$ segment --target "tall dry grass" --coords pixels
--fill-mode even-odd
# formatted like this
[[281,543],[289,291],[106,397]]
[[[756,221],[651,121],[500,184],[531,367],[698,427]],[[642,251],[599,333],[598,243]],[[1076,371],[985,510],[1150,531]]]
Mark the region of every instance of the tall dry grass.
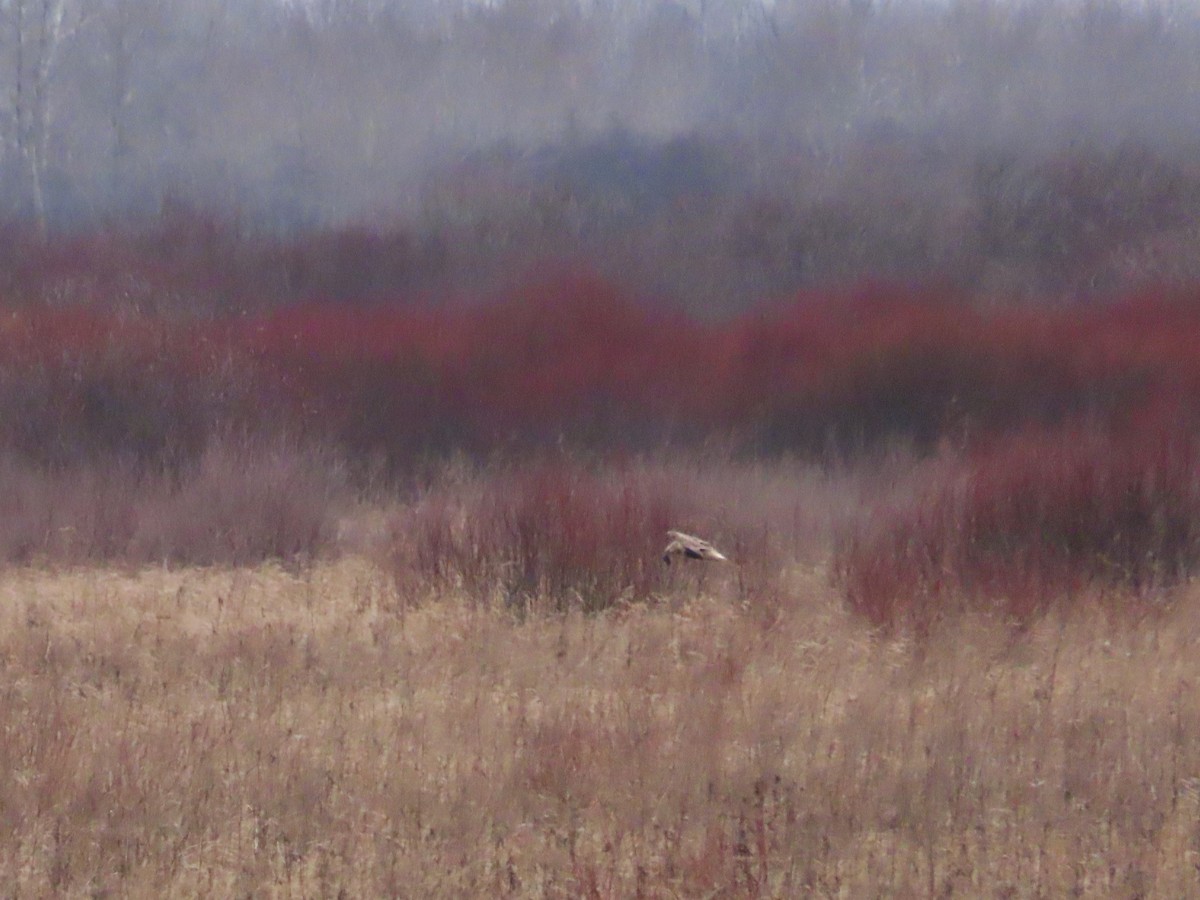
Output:
[[452,592],[420,608],[398,605],[384,572],[350,559],[293,574],[277,568],[51,573],[10,569],[0,575],[0,763],[0,878],[12,896],[340,896],[511,897],[1086,896],[1179,898],[1200,892],[1200,703],[1196,699],[1200,598],[1193,589],[1169,614],[1135,630],[1086,608],[1038,621],[1022,636],[963,618],[921,646],[877,636],[846,612],[819,567],[792,566],[777,615],[716,590],[671,607],[638,605],[594,615],[514,616]]

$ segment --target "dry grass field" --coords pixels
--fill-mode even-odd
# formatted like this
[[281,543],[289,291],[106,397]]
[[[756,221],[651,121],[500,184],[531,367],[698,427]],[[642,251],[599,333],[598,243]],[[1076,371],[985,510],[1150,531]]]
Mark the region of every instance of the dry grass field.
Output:
[[1172,607],[1135,623],[1086,602],[1017,630],[966,614],[919,641],[876,633],[849,612],[820,562],[788,563],[770,597],[746,595],[730,570],[681,575],[663,601],[620,605],[593,615],[509,609],[450,589],[424,602],[400,602],[390,574],[365,558],[349,554],[306,567],[9,569],[0,574],[0,762],[0,882],[4,896],[555,897],[1180,897],[1200,895],[1200,592],[1184,587]]

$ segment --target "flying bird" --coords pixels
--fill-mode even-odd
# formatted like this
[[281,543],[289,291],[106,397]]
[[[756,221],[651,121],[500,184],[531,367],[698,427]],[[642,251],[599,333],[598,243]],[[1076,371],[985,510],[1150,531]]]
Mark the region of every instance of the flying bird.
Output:
[[708,542],[694,536],[677,531],[668,531],[667,535],[671,540],[665,549],[662,558],[669,567],[673,556],[679,556],[688,559],[715,561],[728,561],[726,556],[719,552]]

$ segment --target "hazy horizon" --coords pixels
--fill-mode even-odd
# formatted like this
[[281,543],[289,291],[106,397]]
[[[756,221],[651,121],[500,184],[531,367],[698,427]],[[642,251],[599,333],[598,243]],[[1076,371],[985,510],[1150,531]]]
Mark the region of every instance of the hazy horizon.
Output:
[[[159,216],[165,205],[196,208],[259,232],[290,233],[349,226],[410,231],[427,244],[472,249],[490,262],[582,256],[623,271],[634,246],[660,258],[648,266],[671,293],[691,291],[680,271],[718,255],[729,257],[722,271],[695,278],[748,296],[866,275],[940,277],[1058,290],[1080,281],[1079,268],[1145,267],[1200,226],[1200,13],[1194,5],[1055,2],[1035,5],[964,0],[954,3],[790,2],[510,0],[492,3],[231,0],[8,0],[0,5],[0,64],[6,100],[0,111],[0,219],[55,231]],[[1169,277],[1192,272],[1194,258],[1173,259]],[[1039,272],[1051,263],[1072,270],[1058,278]]]

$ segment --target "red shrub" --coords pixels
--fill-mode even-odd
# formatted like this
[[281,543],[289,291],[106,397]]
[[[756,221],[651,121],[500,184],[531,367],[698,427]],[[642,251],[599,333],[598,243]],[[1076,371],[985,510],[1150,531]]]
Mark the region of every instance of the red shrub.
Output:
[[554,438],[565,431],[615,438],[621,430],[644,434],[652,421],[668,418],[688,395],[702,392],[695,378],[702,372],[707,352],[694,323],[674,320],[620,294],[612,285],[586,275],[539,283],[517,297],[476,310],[467,324],[470,339],[461,381],[472,408],[472,418],[483,433],[502,434],[516,432]]
[[112,316],[93,310],[28,310],[9,312],[0,330],[0,445],[38,463],[69,464],[105,457],[118,457],[151,467],[180,463],[195,457],[215,430],[244,423],[251,404],[247,369],[201,327],[181,328],[156,319]]
[[876,518],[841,543],[836,567],[851,606],[879,625],[914,624],[922,628],[945,614],[964,608],[990,609],[1022,621],[1086,588],[1117,588],[1140,596],[1187,578],[1200,564],[1200,444],[1194,436],[1164,429],[1113,436],[1073,427],[1059,432],[1027,434],[1004,440],[956,466],[942,466],[938,480],[927,492]]
[[395,524],[393,564],[398,577],[442,588],[459,588],[478,598],[498,595],[509,605],[522,610],[531,603],[547,603],[557,609],[600,610],[618,603],[647,600],[660,588],[663,568],[659,558],[667,529],[682,521],[684,505],[667,482],[634,473],[614,470],[599,474],[561,460],[506,472],[495,472],[485,479],[442,483],[421,500],[410,515]]
[[[948,436],[980,444],[1009,429],[1053,425],[1083,417],[1107,426],[1126,427],[1168,407],[1177,421],[1200,425],[1200,303],[1148,297],[1109,307],[973,309],[952,297],[876,287],[854,294],[800,297],[794,304],[722,322],[703,323],[639,303],[594,275],[566,273],[491,304],[432,308],[304,304],[278,308],[268,314],[212,320],[144,315],[122,306],[110,285],[111,302],[57,309],[29,306],[0,315],[0,445],[54,464],[113,454],[151,465],[195,458],[215,431],[230,428],[299,435],[337,444],[354,460],[380,460],[401,469],[424,457],[460,450],[482,456],[500,449],[525,450],[558,443],[624,450],[721,439],[748,450],[810,454],[874,448],[899,440],[929,449]],[[204,269],[242,244],[198,221],[184,221],[178,247],[163,256],[162,266]],[[311,265],[321,270],[327,252],[335,260],[385,252],[366,234],[349,234],[316,253]],[[100,274],[113,260],[85,242],[61,266]]]

